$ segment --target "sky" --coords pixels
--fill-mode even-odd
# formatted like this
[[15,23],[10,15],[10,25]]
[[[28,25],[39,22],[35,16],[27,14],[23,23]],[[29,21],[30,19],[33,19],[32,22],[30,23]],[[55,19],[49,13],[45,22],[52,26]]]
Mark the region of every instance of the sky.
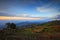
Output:
[[55,19],[53,20],[58,19],[60,20],[60,0],[0,0],[0,20],[40,20],[50,18],[51,19]]

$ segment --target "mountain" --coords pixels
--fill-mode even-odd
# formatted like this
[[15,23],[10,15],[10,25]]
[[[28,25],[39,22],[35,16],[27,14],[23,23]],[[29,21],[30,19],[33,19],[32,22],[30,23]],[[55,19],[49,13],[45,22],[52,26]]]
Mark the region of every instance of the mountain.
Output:
[[41,24],[45,23],[49,21],[53,21],[51,20],[49,20],[45,19],[47,20],[34,20],[36,21],[32,20],[34,21],[28,21],[22,22],[15,24],[18,26],[23,26],[28,25],[37,24]]

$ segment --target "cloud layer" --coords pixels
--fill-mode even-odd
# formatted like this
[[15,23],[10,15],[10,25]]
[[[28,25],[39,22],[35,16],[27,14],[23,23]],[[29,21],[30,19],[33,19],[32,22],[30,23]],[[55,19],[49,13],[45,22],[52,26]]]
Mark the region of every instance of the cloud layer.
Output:
[[53,18],[55,20],[60,20],[60,15],[58,15]]
[[33,17],[12,17],[4,16],[0,16],[0,20],[42,20],[44,18],[39,18],[35,17],[31,18]]

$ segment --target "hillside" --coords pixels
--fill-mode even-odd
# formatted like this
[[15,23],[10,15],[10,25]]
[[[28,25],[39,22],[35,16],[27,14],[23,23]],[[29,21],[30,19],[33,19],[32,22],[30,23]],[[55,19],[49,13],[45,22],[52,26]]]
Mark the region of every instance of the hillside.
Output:
[[57,20],[49,22],[43,24],[39,24],[35,25],[36,24],[29,25],[27,25],[32,27],[28,27],[22,28],[20,27],[15,29],[7,28],[2,29],[4,30],[0,30],[0,40],[60,40],[60,20]]
[[29,28],[25,28],[24,31],[25,33],[25,31],[33,33],[44,33],[45,32],[53,34],[60,33],[60,20],[56,21],[53,21],[42,24],[34,25],[30,25],[33,26]]

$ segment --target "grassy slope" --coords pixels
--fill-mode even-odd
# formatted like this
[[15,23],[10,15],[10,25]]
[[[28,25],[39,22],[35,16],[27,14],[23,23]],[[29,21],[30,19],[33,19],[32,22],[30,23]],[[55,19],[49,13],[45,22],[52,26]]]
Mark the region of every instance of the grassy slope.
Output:
[[31,28],[19,29],[5,29],[1,31],[0,32],[0,40],[60,40],[60,20],[58,21],[54,21],[43,24],[39,25],[41,24],[35,25],[31,25],[32,27]]

